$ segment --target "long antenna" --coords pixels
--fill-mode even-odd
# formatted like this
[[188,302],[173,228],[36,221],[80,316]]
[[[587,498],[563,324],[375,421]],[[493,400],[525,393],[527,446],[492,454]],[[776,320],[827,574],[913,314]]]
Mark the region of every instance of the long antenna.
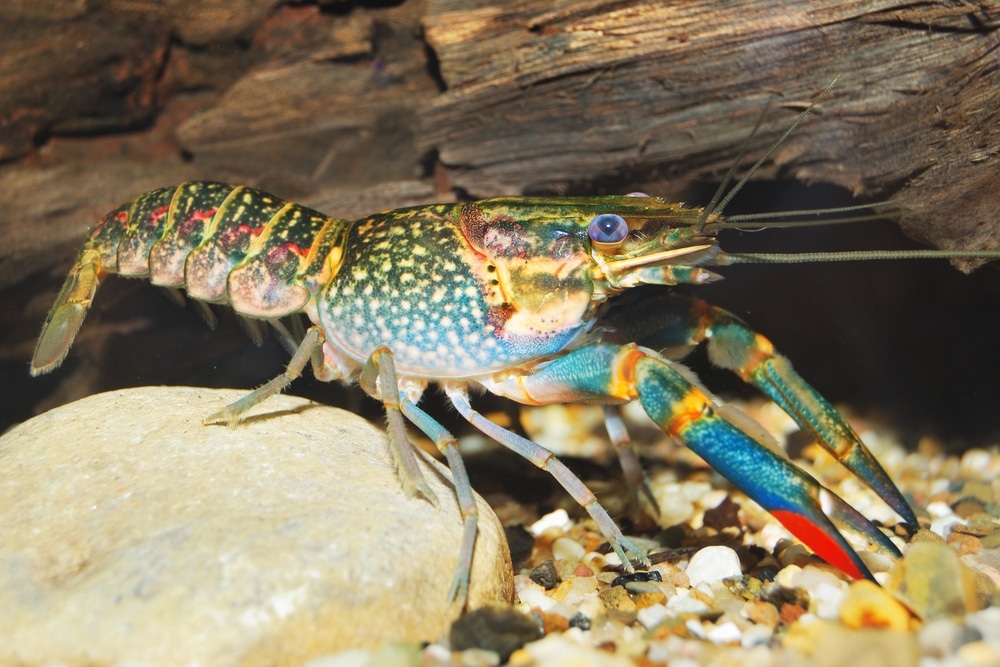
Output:
[[799,253],[727,253],[717,257],[715,265],[722,266],[740,264],[789,264],[823,262],[911,259],[956,259],[965,258],[1000,259],[1000,250],[946,250],[917,249],[913,250],[884,250]]
[[714,214],[721,214],[724,209],[733,198],[755,174],[777,149],[797,128],[818,104],[822,97],[836,84],[840,77],[839,75],[828,84],[798,116],[777,141],[774,142],[768,150],[729,191],[724,197],[722,196],[732,179],[739,162],[748,150],[749,144],[758,131],[770,106],[770,99],[758,118],[754,127],[709,204],[703,211],[694,229],[695,233],[702,233],[710,216]]

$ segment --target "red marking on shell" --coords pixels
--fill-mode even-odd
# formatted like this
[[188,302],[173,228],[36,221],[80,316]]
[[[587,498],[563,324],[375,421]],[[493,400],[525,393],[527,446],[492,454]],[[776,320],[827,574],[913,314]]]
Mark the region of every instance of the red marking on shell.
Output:
[[497,258],[503,257],[510,258],[523,258],[527,256],[528,246],[525,242],[521,225],[515,222],[509,216],[496,216],[488,222],[483,234],[483,248],[490,257]]
[[241,224],[224,231],[218,236],[217,243],[219,248],[224,254],[229,255],[246,252],[248,248],[256,230],[245,224]]
[[495,337],[502,338],[507,323],[513,315],[513,309],[508,303],[498,306],[488,308],[486,315],[488,323],[493,327]]
[[127,231],[129,224],[129,217],[127,207],[123,207],[118,210],[108,215],[98,224],[91,229],[89,236],[90,240],[98,238],[106,227],[110,224],[117,223],[123,230]]
[[147,219],[146,224],[150,229],[160,228],[162,219],[169,213],[170,204],[166,204],[159,207],[150,212]]
[[303,249],[293,242],[288,242],[271,249],[264,258],[264,262],[268,272],[283,278],[289,277],[298,267],[301,258],[304,254]]
[[209,220],[215,216],[218,210],[214,207],[206,210],[196,210],[191,212],[188,216],[178,227],[177,236],[181,239],[187,239],[194,233],[201,230],[204,226],[205,221]]

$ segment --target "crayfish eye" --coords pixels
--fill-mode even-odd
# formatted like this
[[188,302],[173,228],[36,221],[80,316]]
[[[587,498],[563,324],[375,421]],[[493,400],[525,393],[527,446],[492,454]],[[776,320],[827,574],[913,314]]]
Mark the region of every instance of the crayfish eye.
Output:
[[614,214],[602,214],[592,219],[588,228],[588,234],[595,247],[603,252],[616,250],[626,238],[629,230],[627,222],[621,216]]

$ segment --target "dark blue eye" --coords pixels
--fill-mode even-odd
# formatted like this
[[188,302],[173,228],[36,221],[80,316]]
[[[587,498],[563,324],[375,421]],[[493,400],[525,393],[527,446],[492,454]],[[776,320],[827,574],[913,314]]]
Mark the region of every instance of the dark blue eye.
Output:
[[603,214],[594,218],[589,224],[588,233],[591,240],[599,244],[607,244],[616,245],[621,243],[626,237],[628,233],[628,224],[622,217],[615,214]]

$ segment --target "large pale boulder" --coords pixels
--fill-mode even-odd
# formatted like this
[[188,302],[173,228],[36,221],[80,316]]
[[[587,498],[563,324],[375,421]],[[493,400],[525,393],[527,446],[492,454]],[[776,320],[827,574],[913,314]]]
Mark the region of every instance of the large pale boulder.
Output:
[[[295,397],[277,396],[260,405],[239,427],[202,426],[203,418],[246,392],[187,388],[146,388],[99,394],[51,411],[16,427],[0,440],[0,663],[215,665],[291,665],[333,651],[400,640],[440,640],[460,610],[446,598],[460,550],[461,520],[447,470],[435,462],[423,464],[440,506],[404,496],[392,468],[383,432],[355,415]],[[470,607],[512,599],[512,571],[503,532],[490,508],[479,499],[480,529],[471,582]]]

